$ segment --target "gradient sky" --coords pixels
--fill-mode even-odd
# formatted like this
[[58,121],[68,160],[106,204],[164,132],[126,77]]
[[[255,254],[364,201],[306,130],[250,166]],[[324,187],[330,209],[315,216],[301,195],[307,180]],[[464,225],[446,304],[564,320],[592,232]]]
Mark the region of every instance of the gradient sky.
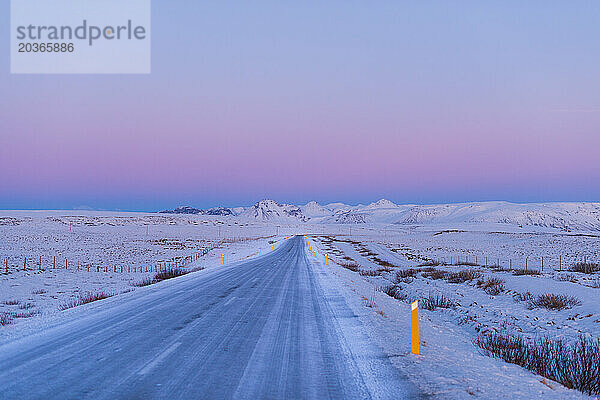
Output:
[[0,2],[0,111],[0,209],[70,208],[85,205],[100,209],[153,210],[187,204],[201,207],[247,205],[266,197],[285,202],[328,201],[369,202],[384,197],[400,203],[434,203],[477,200],[542,201],[600,201],[600,2],[594,1],[317,1],[197,2],[172,0],[152,2],[152,75],[11,75],[9,55],[9,1]]

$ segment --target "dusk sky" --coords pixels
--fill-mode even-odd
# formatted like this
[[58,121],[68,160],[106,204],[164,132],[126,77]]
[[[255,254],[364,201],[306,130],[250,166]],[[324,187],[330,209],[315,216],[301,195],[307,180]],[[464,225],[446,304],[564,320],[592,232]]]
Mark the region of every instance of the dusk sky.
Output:
[[9,1],[1,3],[0,46],[0,209],[67,209],[84,205],[99,209],[154,210],[185,204],[199,207],[249,205],[264,198],[293,203],[341,201],[351,203],[375,201],[383,197],[399,203],[434,203],[491,200],[532,201],[600,201],[600,1],[412,1],[203,2],[154,1],[152,5],[152,73],[148,75],[10,75]]

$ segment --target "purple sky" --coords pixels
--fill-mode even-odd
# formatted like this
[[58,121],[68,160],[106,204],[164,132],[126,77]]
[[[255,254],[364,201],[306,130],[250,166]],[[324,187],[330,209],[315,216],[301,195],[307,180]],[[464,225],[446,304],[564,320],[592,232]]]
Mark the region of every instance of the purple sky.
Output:
[[[413,2],[306,2],[290,5],[279,2],[192,4],[184,1],[154,2],[152,10],[152,75],[10,75],[8,39],[0,42],[0,208],[70,208],[82,205],[103,209],[153,210],[187,204],[201,207],[250,204],[265,197],[288,202],[322,201],[368,202],[384,197],[400,203],[430,203],[478,200],[538,201],[600,201],[600,2],[481,2]],[[6,23],[9,18],[9,2],[0,4],[0,13]],[[9,37],[9,23],[0,24],[1,37]]]

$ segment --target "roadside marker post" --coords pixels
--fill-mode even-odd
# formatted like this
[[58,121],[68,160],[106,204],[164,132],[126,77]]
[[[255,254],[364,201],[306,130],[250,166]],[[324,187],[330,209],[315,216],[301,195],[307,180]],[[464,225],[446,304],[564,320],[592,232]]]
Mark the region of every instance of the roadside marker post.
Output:
[[314,257],[316,258],[317,257],[316,250],[314,252]]
[[224,253],[222,253],[222,265],[224,265]]
[[418,309],[418,300],[411,303],[411,330],[412,352],[414,354],[419,355],[419,332]]
[[327,254],[325,254],[325,255],[325,264],[326,266],[328,261]]
[[258,251],[258,256],[260,256],[260,248]]

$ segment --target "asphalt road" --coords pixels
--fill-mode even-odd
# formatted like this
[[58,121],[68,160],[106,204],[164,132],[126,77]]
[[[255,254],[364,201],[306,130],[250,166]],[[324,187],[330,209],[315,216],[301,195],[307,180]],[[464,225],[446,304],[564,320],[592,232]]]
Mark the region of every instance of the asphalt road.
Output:
[[63,324],[0,347],[0,399],[325,399],[414,398],[416,392],[365,335],[358,320],[338,293],[323,290],[316,276],[323,270],[306,251],[304,237],[295,237],[286,241],[275,251],[244,263],[210,272],[204,271],[153,286],[122,301],[108,302]]

